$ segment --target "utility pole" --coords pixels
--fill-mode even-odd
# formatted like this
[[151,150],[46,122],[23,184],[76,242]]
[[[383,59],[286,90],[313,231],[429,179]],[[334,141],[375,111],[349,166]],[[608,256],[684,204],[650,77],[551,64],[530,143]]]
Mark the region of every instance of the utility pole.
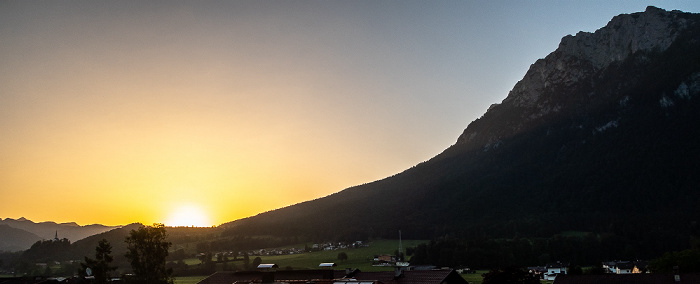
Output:
[[399,259],[399,261],[403,261],[403,254],[402,245],[401,230],[399,230],[399,255],[397,256]]

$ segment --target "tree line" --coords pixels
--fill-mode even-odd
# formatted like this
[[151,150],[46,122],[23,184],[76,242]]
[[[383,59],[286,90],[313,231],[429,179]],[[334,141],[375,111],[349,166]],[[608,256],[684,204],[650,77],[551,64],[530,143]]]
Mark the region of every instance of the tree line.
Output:
[[[426,264],[444,267],[469,267],[473,269],[506,269],[512,267],[542,266],[553,262],[560,261],[571,264],[571,271],[581,271],[580,267],[590,266],[598,267],[605,261],[624,259],[631,260],[643,259],[635,257],[633,253],[626,255],[623,251],[631,249],[620,239],[612,236],[601,238],[588,234],[584,236],[561,236],[549,239],[516,238],[512,239],[491,239],[469,240],[446,237],[441,238],[413,247],[407,248],[406,253],[410,258],[411,264],[416,265]],[[674,266],[679,266],[683,272],[700,272],[700,243],[696,240],[690,248],[666,253],[658,256],[644,259],[651,261],[649,269],[653,272],[670,272]],[[608,258],[600,257],[601,253],[595,250],[612,249]]]
[[[112,245],[105,239],[100,240],[95,248],[94,258],[85,256],[83,261],[78,263],[70,261],[61,267],[60,271],[51,271],[51,263],[56,260],[64,260],[69,258],[70,242],[66,239],[59,240],[44,240],[36,242],[31,248],[23,252],[15,253],[3,253],[0,259],[0,266],[13,264],[14,272],[19,274],[48,276],[53,275],[72,275],[76,272],[82,277],[94,278],[95,284],[103,284],[110,281],[117,266],[113,265]],[[125,239],[126,251],[124,257],[129,261],[133,274],[122,275],[124,282],[131,284],[173,284],[173,269],[166,266],[166,260],[172,243],[166,240],[166,230],[163,224],[154,224],[150,226],[142,226],[137,229],[132,229]],[[35,263],[41,263],[45,265],[43,271],[38,269],[42,268]]]

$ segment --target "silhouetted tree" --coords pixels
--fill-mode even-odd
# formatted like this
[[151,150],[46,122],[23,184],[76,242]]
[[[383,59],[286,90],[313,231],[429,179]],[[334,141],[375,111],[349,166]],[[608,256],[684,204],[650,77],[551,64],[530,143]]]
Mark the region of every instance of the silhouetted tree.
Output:
[[415,251],[415,248],[413,247],[407,247],[406,250],[406,256],[412,256]]
[[215,272],[215,264],[213,260],[212,259],[212,253],[208,252],[204,254],[201,254],[199,258],[201,262],[201,266],[204,272],[207,273],[211,273]]
[[700,272],[700,250],[693,249],[689,249],[678,252],[670,252],[666,253],[661,257],[651,261],[649,265],[652,272],[657,273],[668,273],[672,272],[674,267],[677,266],[681,272]]
[[127,252],[125,255],[130,262],[135,276],[131,279],[127,280],[141,284],[173,284],[172,269],[166,268],[166,259],[171,243],[166,240],[166,231],[164,225],[156,223],[151,226],[146,226],[142,227],[137,230],[131,230],[129,234],[126,238],[127,248]]
[[243,263],[244,269],[250,269],[250,261],[249,257],[247,253],[244,254]]
[[607,273],[607,270],[601,266],[599,265],[597,265],[583,270],[583,274],[592,275],[599,275]]
[[70,258],[66,255],[68,251],[70,251],[71,244],[69,240],[65,238],[58,240],[42,240],[35,243],[27,250],[22,253],[22,258],[30,262],[46,262],[58,260],[66,260]]
[[28,274],[31,272],[32,266],[27,262],[23,260],[21,260],[17,262],[14,268],[15,272],[15,274]]
[[86,269],[90,268],[93,276],[94,274],[96,284],[103,284],[108,281],[110,272],[116,270],[117,266],[113,267],[109,265],[113,261],[113,257],[111,255],[112,245],[105,239],[101,239],[95,249],[95,259],[84,257],[85,262],[80,264],[81,268],[80,272],[81,276],[86,274]]
[[348,257],[347,253],[343,252],[339,252],[337,256],[337,259],[343,262],[347,260],[348,258]]
[[256,257],[256,259],[255,257],[252,263],[252,269],[254,269],[258,267],[262,262],[262,259],[260,257]]
[[516,267],[510,267],[503,270],[493,270],[483,275],[483,284],[540,284],[538,277],[531,275],[526,271],[523,270]]
[[583,270],[581,266],[572,264],[567,268],[567,274],[574,275],[579,275],[583,274]]
[[404,259],[404,253],[398,250],[396,250],[395,249],[394,254],[396,257],[397,261],[403,261]]
[[225,255],[223,255],[222,259],[223,265],[222,269],[223,271],[227,271],[228,270],[228,266],[229,258]]
[[176,250],[169,255],[169,259],[174,261],[181,260],[182,260],[188,257],[187,256],[183,248]]

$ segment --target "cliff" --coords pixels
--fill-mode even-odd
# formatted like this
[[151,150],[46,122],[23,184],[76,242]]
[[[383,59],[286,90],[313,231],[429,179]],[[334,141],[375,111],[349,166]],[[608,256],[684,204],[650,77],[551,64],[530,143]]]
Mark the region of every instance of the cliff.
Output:
[[[557,49],[544,58],[533,63],[521,81],[517,83],[502,102],[491,107],[483,117],[493,121],[486,127],[481,127],[485,123],[477,121],[468,126],[458,139],[456,144],[466,148],[481,147],[488,147],[498,144],[502,139],[530,129],[538,123],[537,119],[561,112],[579,105],[572,105],[567,97],[573,96],[572,92],[585,88],[591,89],[596,76],[601,76],[603,70],[613,65],[618,65],[634,55],[661,53],[667,50],[678,37],[693,32],[698,23],[696,16],[678,11],[667,11],[651,6],[643,12],[616,16],[604,27],[592,33],[580,32],[574,36],[570,35],[563,37]],[[588,93],[591,98],[601,94]]]

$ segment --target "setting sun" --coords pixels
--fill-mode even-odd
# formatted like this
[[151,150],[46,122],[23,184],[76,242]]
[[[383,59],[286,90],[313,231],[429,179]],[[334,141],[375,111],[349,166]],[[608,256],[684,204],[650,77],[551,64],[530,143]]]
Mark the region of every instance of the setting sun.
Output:
[[209,217],[207,215],[200,207],[192,205],[188,205],[184,206],[181,206],[171,213],[165,223],[166,226],[171,226],[173,227],[182,226],[209,227],[211,224]]

